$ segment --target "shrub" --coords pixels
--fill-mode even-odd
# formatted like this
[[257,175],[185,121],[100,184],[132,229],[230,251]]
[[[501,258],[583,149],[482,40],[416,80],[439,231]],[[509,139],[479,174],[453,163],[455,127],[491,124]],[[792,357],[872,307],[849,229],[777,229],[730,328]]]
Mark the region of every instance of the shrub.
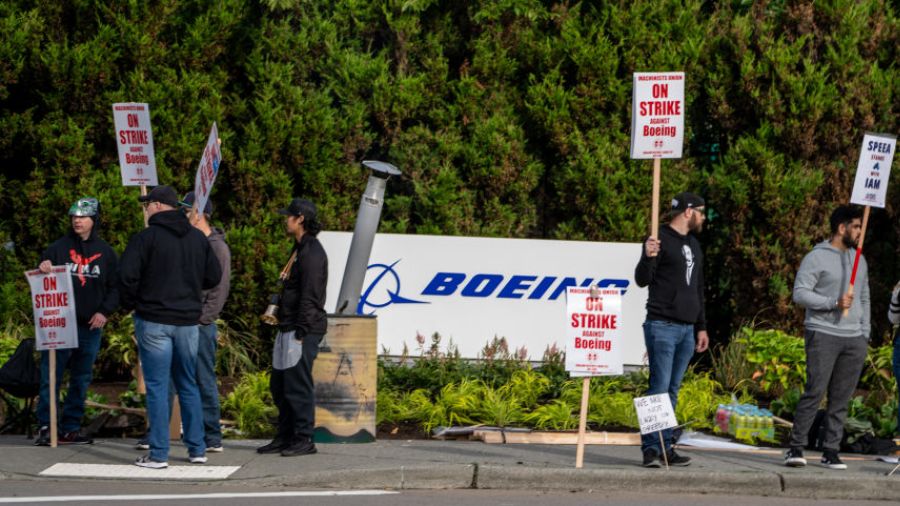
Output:
[[222,415],[236,421],[241,437],[248,438],[264,438],[273,436],[275,431],[274,421],[277,417],[277,411],[269,389],[270,376],[268,372],[258,372],[244,375],[234,389],[222,402]]

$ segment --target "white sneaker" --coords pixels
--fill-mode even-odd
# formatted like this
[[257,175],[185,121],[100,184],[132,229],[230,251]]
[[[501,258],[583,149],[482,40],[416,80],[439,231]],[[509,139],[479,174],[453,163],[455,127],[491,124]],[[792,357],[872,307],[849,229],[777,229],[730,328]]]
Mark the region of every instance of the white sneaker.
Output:
[[200,455],[198,456],[189,456],[189,462],[192,463],[198,464],[202,464],[206,463],[208,459],[205,455]]
[[151,458],[148,454],[137,459],[134,463],[136,466],[154,469],[163,469],[168,467],[168,462],[162,462],[151,459]]
[[223,453],[224,449],[222,445],[220,443],[220,445],[208,447],[206,448],[206,452],[209,453]]

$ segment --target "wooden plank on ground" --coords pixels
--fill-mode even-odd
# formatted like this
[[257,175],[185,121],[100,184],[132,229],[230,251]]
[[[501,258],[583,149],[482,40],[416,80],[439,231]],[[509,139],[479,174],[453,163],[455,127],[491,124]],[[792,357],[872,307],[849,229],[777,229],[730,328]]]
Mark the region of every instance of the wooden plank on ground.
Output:
[[[539,444],[562,445],[573,445],[577,444],[578,433],[537,431],[533,432],[517,432],[483,431],[476,430],[473,434],[473,439],[482,441],[491,444]],[[585,436],[585,444],[594,445],[640,445],[641,441],[639,433],[604,432],[587,432]]]

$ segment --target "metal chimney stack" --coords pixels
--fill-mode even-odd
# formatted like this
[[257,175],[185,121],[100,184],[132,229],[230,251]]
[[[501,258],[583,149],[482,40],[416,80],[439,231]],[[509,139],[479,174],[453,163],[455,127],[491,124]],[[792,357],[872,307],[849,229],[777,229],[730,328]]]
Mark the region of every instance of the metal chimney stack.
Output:
[[362,290],[374,239],[378,226],[383,205],[383,199],[387,180],[392,176],[400,175],[401,171],[391,164],[378,161],[362,161],[363,165],[371,170],[367,185],[361,200],[356,223],[337,303],[336,314],[352,315],[357,313],[357,308]]

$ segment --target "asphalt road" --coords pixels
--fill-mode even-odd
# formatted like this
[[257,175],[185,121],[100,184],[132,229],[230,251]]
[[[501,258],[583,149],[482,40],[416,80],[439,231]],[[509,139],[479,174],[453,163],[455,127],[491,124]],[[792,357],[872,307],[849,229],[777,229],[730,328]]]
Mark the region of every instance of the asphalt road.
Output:
[[229,486],[221,484],[193,485],[111,482],[93,480],[79,481],[49,481],[39,482],[6,480],[0,488],[0,504],[58,504],[85,506],[144,504],[148,503],[163,506],[244,506],[250,504],[254,506],[320,505],[325,506],[416,506],[424,504],[431,506],[470,506],[480,505],[503,506],[585,506],[608,505],[703,506],[738,505],[761,506],[876,506],[898,503],[878,501],[814,500],[768,497],[705,495],[658,495],[638,492],[632,493],[606,493],[602,491],[583,493],[488,490],[431,490],[409,491],[357,490],[349,491],[327,490],[275,490],[270,487]]

